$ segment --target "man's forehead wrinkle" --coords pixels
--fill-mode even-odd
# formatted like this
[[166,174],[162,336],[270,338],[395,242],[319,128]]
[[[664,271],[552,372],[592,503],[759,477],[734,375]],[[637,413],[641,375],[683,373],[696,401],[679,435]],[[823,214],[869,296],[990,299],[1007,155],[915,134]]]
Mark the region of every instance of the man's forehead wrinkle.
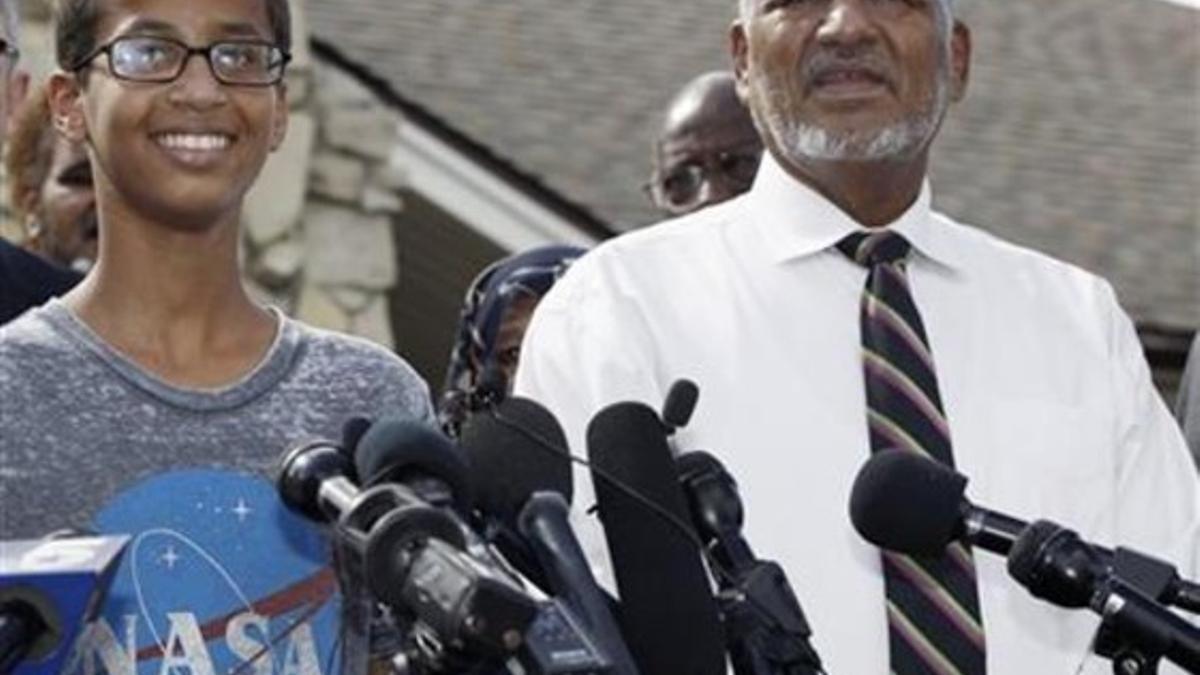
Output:
[[[141,16],[133,18],[127,23],[118,26],[117,32],[121,34],[140,33],[147,33],[179,37],[184,33],[177,24],[157,18]],[[214,30],[216,35],[244,37],[263,37],[261,29],[253,23],[245,21],[222,21],[211,27],[205,26],[204,30]]]
[[750,133],[745,133],[740,124],[735,124],[728,120],[708,120],[682,127],[671,134],[663,137],[660,143],[660,151],[664,160],[682,158],[715,151],[725,151],[753,147],[758,149],[760,140],[751,126]]
[[149,17],[136,17],[118,27],[118,32],[125,33],[140,32],[145,33],[178,34],[178,30],[175,25],[169,22]]
[[239,21],[229,21],[220,23],[216,29],[223,35],[263,37],[259,26],[251,22]]

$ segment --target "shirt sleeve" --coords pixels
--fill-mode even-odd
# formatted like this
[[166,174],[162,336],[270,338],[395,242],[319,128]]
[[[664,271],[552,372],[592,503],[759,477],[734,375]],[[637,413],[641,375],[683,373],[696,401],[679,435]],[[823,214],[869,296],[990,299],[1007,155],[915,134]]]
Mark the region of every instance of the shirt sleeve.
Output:
[[1200,480],[1179,428],[1153,384],[1149,368],[1131,320],[1117,305],[1110,288],[1106,287],[1111,300],[1110,343],[1112,347],[1115,389],[1119,398],[1116,515],[1117,543],[1167,560],[1177,565],[1182,577],[1194,579],[1200,571]]
[[387,362],[381,370],[387,375],[381,378],[377,394],[373,397],[377,416],[395,415],[400,414],[440,431],[432,401],[429,386],[413,367],[400,357],[387,353]]
[[636,300],[620,292],[595,265],[587,266],[585,259],[539,304],[523,341],[520,364],[515,378],[514,393],[537,401],[548,408],[562,424],[573,454],[586,458],[586,431],[589,421],[600,409],[615,402],[637,400],[659,409],[662,403],[656,370],[655,346]]
[[1183,429],[1185,437],[1198,468],[1200,468],[1200,333],[1198,333],[1191,346],[1187,363],[1181,380],[1181,384],[1176,403],[1176,416]]

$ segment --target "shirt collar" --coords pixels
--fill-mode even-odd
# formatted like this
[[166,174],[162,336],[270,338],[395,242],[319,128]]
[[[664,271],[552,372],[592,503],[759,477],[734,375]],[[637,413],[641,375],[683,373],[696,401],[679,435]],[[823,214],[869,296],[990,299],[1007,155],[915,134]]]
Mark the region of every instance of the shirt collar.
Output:
[[[781,263],[827,250],[850,233],[865,229],[851,217],[814,189],[793,177],[782,168],[769,151],[765,151],[754,183],[747,200],[748,214],[758,232],[758,238],[769,258],[776,263]],[[951,268],[959,268],[960,252],[953,244],[951,230],[945,223],[936,222],[931,207],[931,188],[926,178],[916,200],[904,213],[887,227],[902,234],[920,255]]]

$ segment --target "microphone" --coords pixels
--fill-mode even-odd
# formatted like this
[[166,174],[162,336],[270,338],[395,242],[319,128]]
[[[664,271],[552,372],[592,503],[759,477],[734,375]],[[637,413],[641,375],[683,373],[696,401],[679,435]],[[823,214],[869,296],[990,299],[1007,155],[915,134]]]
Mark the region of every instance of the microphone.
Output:
[[16,672],[22,675],[56,675],[61,672],[77,638],[87,624],[97,617],[129,538],[124,536],[6,541],[0,546],[0,673]]
[[[551,585],[529,544],[519,533],[516,526],[519,506],[532,493],[549,485],[561,494],[569,504],[573,496],[573,484],[565,437],[559,424],[548,411],[528,399],[515,398],[513,403],[506,402],[502,409],[486,409],[469,416],[460,431],[459,442],[469,458],[473,484],[476,488],[476,507],[484,515],[487,538],[520,573],[544,591],[551,592]],[[561,458],[549,452],[526,453],[524,447],[531,442],[548,445],[561,450]],[[531,462],[528,472],[514,462],[513,457],[527,455],[523,461]]]
[[[451,649],[498,659],[514,654],[522,643],[525,632],[537,616],[538,604],[502,575],[466,553],[465,529],[449,510],[431,506],[407,486],[381,481],[390,476],[409,477],[415,482],[426,481],[439,494],[445,491],[431,475],[445,471],[454,461],[422,471],[415,461],[388,462],[391,457],[415,458],[422,452],[403,445],[387,448],[384,441],[421,439],[424,435],[414,430],[397,428],[411,425],[392,421],[376,424],[360,442],[360,475],[371,476],[379,484],[361,492],[347,479],[352,467],[344,453],[332,443],[316,443],[298,447],[283,455],[277,477],[279,494],[287,506],[320,522],[335,521],[334,536],[352,552],[370,593],[392,607],[409,611],[445,645]],[[447,482],[465,480],[462,475]]]
[[341,447],[327,441],[316,441],[295,447],[281,457],[276,477],[276,487],[282,502],[291,510],[315,522],[324,523],[334,522],[344,513],[350,511],[359,495],[358,487],[350,480],[355,470],[352,460],[343,451]]
[[1006,557],[1015,540],[1025,530],[1026,522],[972,505],[964,496],[967,478],[944,465],[911,453],[889,449],[875,453],[860,469],[852,488],[850,510],[852,523],[861,536],[879,547],[912,555],[931,557],[940,556],[951,542],[959,539]]
[[[494,515],[509,524],[517,522],[521,506],[531,493],[541,490],[558,492],[569,504],[573,495],[573,483],[569,456],[565,452],[567,442],[562,428],[550,412],[532,400],[513,396],[500,404],[491,411],[475,415],[468,419],[462,430],[460,443],[469,460],[472,482],[476,490],[476,504],[483,512]],[[538,441],[562,450],[557,454],[542,446]]]
[[[324,442],[296,448],[283,457],[278,477],[279,493],[289,507],[323,520],[335,520],[334,536],[349,550],[351,562],[376,598],[417,618],[410,644],[401,657],[432,672],[474,672],[478,659],[507,660],[515,655],[525,672],[576,675],[605,672],[609,664],[569,610],[560,601],[539,602],[529,595],[481,550],[477,558],[468,546],[474,534],[449,508],[431,506],[406,485],[388,481],[398,478],[451,504],[449,484],[463,484],[465,462],[456,451],[446,452],[446,439],[413,423],[390,422],[362,437],[359,471],[379,483],[361,492],[346,478],[352,467],[343,450]],[[456,459],[428,461],[439,454]]]
[[[568,522],[568,504],[572,491],[571,467],[568,456],[540,446],[541,441],[558,448],[566,448],[565,434],[551,413],[531,400],[513,396],[496,406],[490,415],[477,415],[463,428],[462,442],[471,460],[479,505],[484,512],[496,516],[511,530],[518,531],[528,543],[539,564],[549,592],[563,599],[585,624],[612,662],[615,672],[638,673],[633,658],[609,609],[608,600],[593,578],[587,559]],[[530,431],[540,439],[530,438]]]
[[679,482],[684,491],[691,514],[691,520],[703,542],[723,568],[731,573],[750,568],[757,561],[747,541],[740,535],[744,520],[744,511],[735,480],[715,457],[703,451],[691,451],[676,457]]
[[[372,425],[373,420],[366,416],[357,415],[348,419],[343,423],[340,447],[342,451],[346,453],[349,458],[354,458],[360,441]],[[350,478],[357,479],[356,475]]]
[[449,506],[460,514],[469,514],[472,502],[467,461],[459,447],[439,432],[423,424],[402,418],[384,418],[377,421],[361,436],[354,454],[357,473],[365,488],[388,483],[403,484],[414,491],[425,501],[435,506]]
[[[1181,579],[1173,566],[1130,549],[1118,548],[1115,552],[1080,540],[1075,533],[1045,520],[1030,526],[1027,522],[971,504],[964,495],[968,479],[946,466],[910,452],[890,449],[875,453],[862,467],[853,485],[850,503],[851,520],[862,537],[879,547],[915,556],[941,556],[946,546],[957,539],[1008,558],[1009,573],[1036,596],[1066,607],[1087,607],[1087,601],[1080,602],[1082,588],[1118,576],[1137,585],[1155,599],[1194,612],[1200,611],[1200,585]],[[1060,532],[1052,536],[1044,534],[1050,529]]]
[[783,672],[796,675],[821,673],[822,664],[819,657],[808,641],[812,631],[781,566],[777,562],[757,559],[741,532],[745,515],[736,482],[719,460],[704,451],[692,451],[679,456],[676,460],[680,483],[691,511],[692,521],[714,562],[712,570],[722,592],[718,595],[728,635],[730,657],[737,675],[770,675]]
[[[621,600],[623,624],[630,649],[645,673],[718,674],[725,673],[724,637],[716,603],[698,552],[701,547],[688,521],[687,509],[667,442],[665,426],[655,411],[640,402],[621,402],[601,410],[588,425],[587,442],[600,518],[603,524]],[[648,514],[646,505],[630,496],[629,490],[647,498],[661,512]],[[612,481],[628,486],[627,491]]]
[[[1200,672],[1200,631],[1158,604],[1144,589],[1160,590],[1172,583],[1185,585],[1174,575],[1175,569],[1152,559],[1146,560],[1134,552],[1119,548],[1113,553],[1085,542],[1073,531],[1046,520],[1039,520],[1029,525],[1014,543],[1007,562],[1009,574],[1037,597],[1062,607],[1093,609],[1105,619],[1094,649],[1100,655],[1118,659],[1128,658],[1128,648],[1153,651],[1194,672]],[[1144,672],[1125,668],[1119,672]],[[1122,573],[1123,566],[1133,574]]]
[[663,407],[662,420],[667,429],[667,436],[673,435],[677,429],[686,427],[694,412],[698,401],[699,391],[698,386],[690,380],[684,379],[678,379],[671,385],[665,398]]

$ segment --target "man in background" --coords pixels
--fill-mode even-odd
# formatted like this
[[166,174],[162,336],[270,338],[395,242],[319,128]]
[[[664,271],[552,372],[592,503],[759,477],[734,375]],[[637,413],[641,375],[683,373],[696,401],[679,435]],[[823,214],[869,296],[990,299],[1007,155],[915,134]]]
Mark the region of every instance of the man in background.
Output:
[[671,100],[653,148],[652,173],[647,189],[653,202],[666,216],[679,216],[721,202],[743,193],[750,188],[762,154],[762,144],[748,110],[738,98],[733,74],[726,71],[713,71],[698,76],[685,85]]
[[98,229],[91,167],[84,144],[76,143],[59,135],[53,127],[44,85],[38,88],[16,112],[5,158],[10,206],[24,236],[23,247],[58,265],[84,272],[92,266],[97,255]]
[[[5,323],[30,308],[40,305],[50,298],[64,293],[78,282],[79,275],[45,261],[0,238],[0,324]],[[19,13],[18,0],[0,0],[0,105],[0,150],[4,150],[4,139],[8,132],[10,113],[24,100],[29,75],[17,69],[19,30]]]

